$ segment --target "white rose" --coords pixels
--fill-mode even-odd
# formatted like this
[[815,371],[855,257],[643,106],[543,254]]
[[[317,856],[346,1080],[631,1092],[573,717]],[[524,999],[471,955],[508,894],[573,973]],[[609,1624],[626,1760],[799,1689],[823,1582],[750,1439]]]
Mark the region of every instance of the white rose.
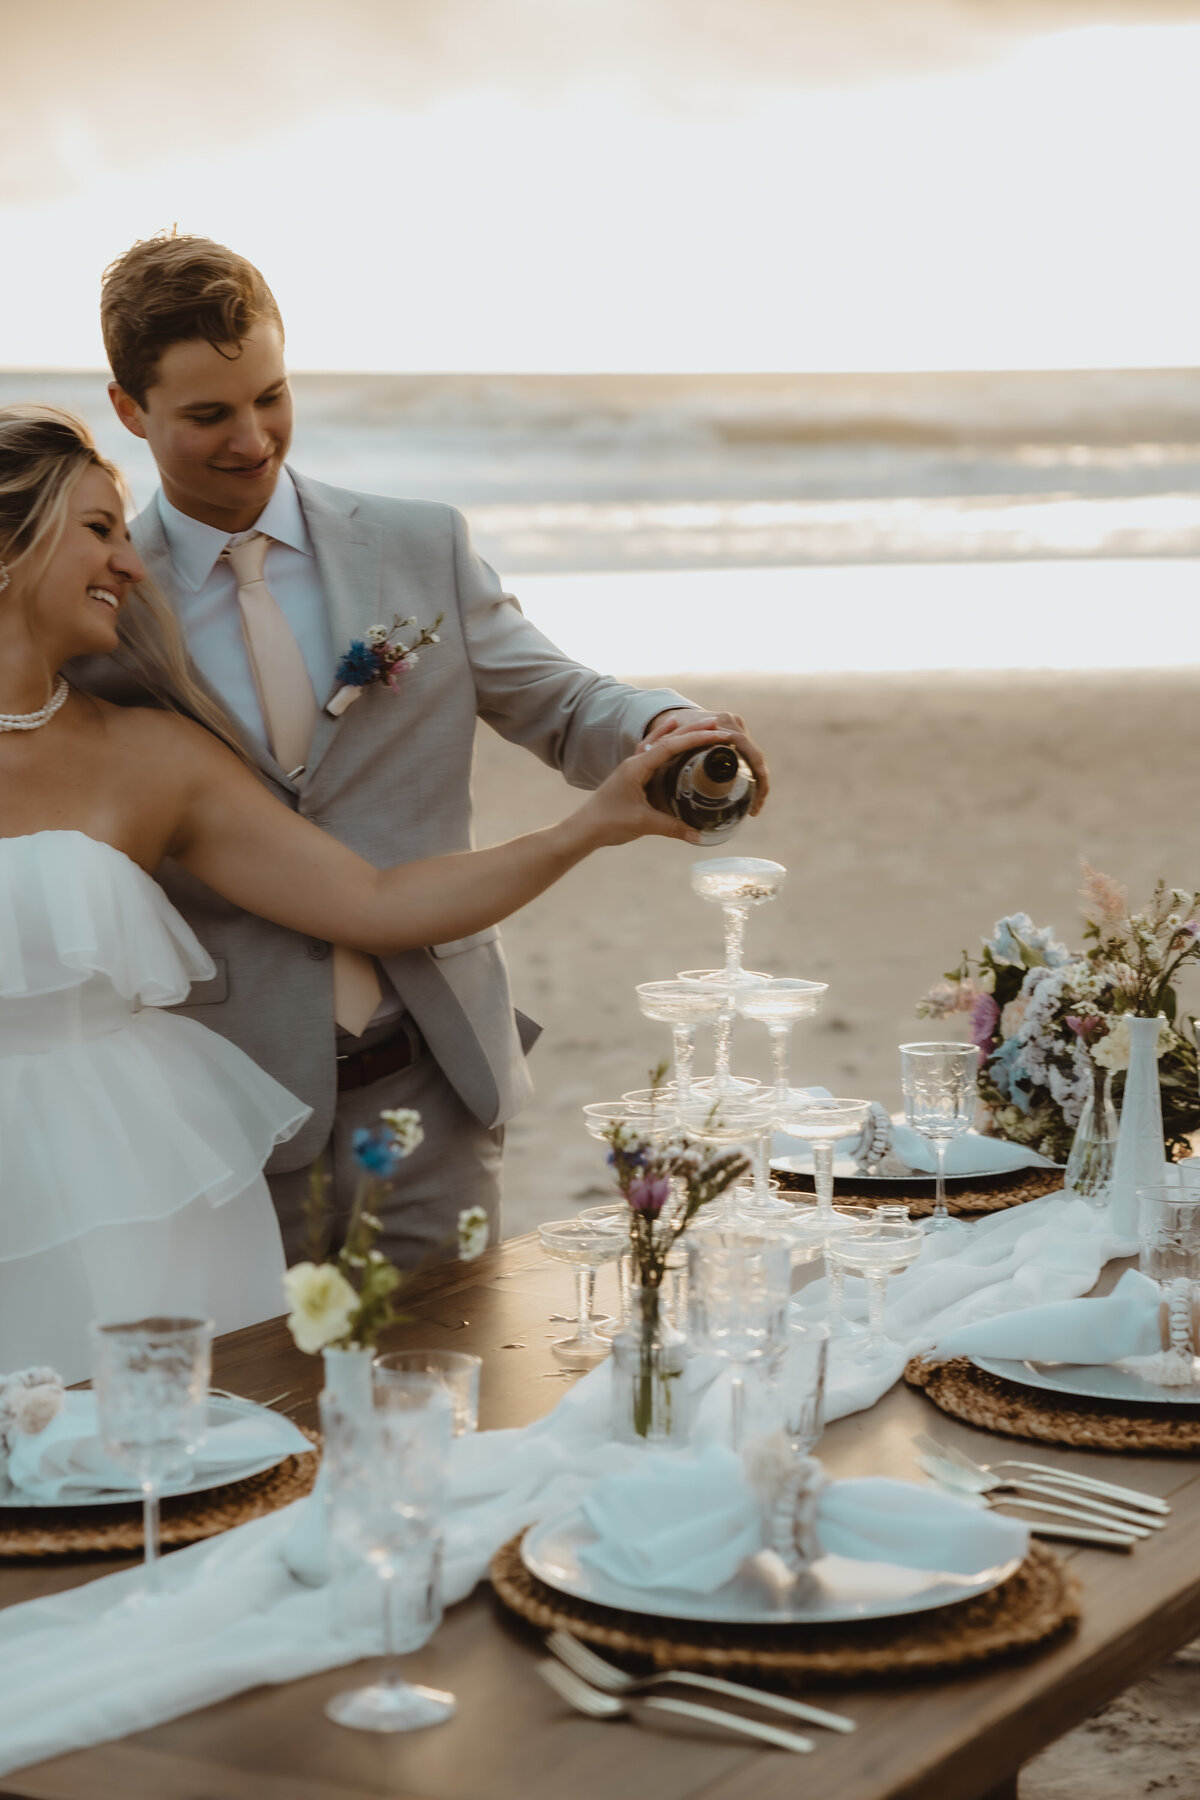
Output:
[[302,1352],[313,1354],[347,1335],[351,1322],[359,1307],[359,1295],[334,1265],[302,1262],[287,1270],[283,1279],[284,1291],[291,1308],[287,1321],[296,1345]]
[[459,1258],[464,1261],[474,1260],[485,1251],[488,1245],[490,1232],[488,1216],[483,1207],[475,1206],[459,1212],[457,1231]]
[[[1107,1036],[1100,1041],[1091,1052],[1095,1062],[1113,1072],[1129,1069],[1131,1050],[1129,1019],[1130,1015],[1122,1013]],[[1161,1059],[1169,1048],[1173,1035],[1165,1023],[1159,1033],[1156,1049],[1157,1057]]]

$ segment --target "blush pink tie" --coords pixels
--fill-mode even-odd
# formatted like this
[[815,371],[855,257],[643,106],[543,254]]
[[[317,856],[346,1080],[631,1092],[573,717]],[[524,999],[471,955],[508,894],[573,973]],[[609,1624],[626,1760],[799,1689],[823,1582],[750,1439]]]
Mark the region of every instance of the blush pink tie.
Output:
[[[258,532],[223,551],[236,579],[243,636],[259,699],[271,751],[279,765],[291,775],[303,772],[319,707],[297,638],[264,579],[265,558],[271,539]],[[374,965],[368,955],[334,944],[334,1012],[337,1025],[354,1036],[361,1035],[381,1001],[381,990]]]

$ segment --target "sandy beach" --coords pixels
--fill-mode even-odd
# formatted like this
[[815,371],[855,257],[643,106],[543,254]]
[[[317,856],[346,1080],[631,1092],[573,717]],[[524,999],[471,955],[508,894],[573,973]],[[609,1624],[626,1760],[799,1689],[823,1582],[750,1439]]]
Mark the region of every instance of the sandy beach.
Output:
[[[747,966],[825,980],[831,987],[825,1014],[794,1037],[794,1076],[898,1105],[897,1044],[920,1033],[913,1009],[918,996],[1004,913],[1022,909],[1076,942],[1080,856],[1141,893],[1162,873],[1173,885],[1200,886],[1195,772],[1189,749],[1200,671],[1168,672],[905,674],[665,678],[698,701],[741,710],[768,752],[774,783],[770,806],[735,839],[737,851],[775,858],[790,870],[785,892],[749,922]],[[601,1150],[581,1130],[579,1106],[642,1084],[647,1068],[669,1049],[667,1029],[640,1018],[633,984],[720,961],[721,916],[691,896],[686,871],[694,852],[671,842],[647,842],[595,857],[504,928],[517,1002],[546,1027],[533,1059],[537,1096],[508,1133],[506,1230],[514,1234],[607,1194]],[[1200,1648],[1173,1659],[1022,1772],[1021,1800],[1124,1800],[1200,1793],[1194,1723],[1200,1704]],[[481,728],[476,780],[480,842],[532,828],[559,815],[568,799],[557,777]],[[735,1037],[736,1066],[766,1072],[766,1033],[744,1022]]]

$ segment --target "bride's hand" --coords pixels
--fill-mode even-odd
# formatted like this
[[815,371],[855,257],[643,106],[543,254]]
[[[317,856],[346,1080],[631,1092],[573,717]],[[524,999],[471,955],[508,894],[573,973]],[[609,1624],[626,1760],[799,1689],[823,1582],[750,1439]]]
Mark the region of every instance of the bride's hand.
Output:
[[673,837],[697,846],[703,842],[699,834],[671,815],[660,811],[647,801],[645,789],[655,771],[682,754],[728,741],[730,734],[715,722],[690,731],[676,731],[656,742],[646,744],[620,764],[574,815],[574,822],[585,828],[596,847],[622,844],[646,835]]

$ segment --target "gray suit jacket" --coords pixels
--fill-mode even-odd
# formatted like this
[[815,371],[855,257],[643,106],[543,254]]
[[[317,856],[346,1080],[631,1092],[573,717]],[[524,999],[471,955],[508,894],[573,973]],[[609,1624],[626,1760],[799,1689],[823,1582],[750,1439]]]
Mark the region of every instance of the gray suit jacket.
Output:
[[[687,702],[670,690],[637,690],[574,664],[526,620],[491,568],[472,551],[464,517],[450,506],[353,494],[293,473],[327,597],[338,655],[373,624],[410,616],[428,627],[441,612],[440,643],[424,651],[397,695],[373,686],[337,720],[320,712],[305,773],[294,783],[273,760],[247,745],[265,784],[282,800],[379,867],[468,848],[472,845],[471,769],[476,715],[556,768],[576,787],[595,787],[634,746],[655,714]],[[328,1139],[336,1099],[331,947],[241,911],[168,861],[158,878],[218,965],[215,980],[195,985],[182,1012],[225,1035],[313,1108],[313,1119],[271,1159],[272,1173],[305,1166]],[[384,966],[442,1068],[476,1118],[492,1127],[517,1112],[531,1091],[497,928],[387,959]],[[150,576],[170,599],[176,582],[157,505],[152,502],[130,528]],[[119,700],[138,698],[108,658],[72,668],[76,683]]]

